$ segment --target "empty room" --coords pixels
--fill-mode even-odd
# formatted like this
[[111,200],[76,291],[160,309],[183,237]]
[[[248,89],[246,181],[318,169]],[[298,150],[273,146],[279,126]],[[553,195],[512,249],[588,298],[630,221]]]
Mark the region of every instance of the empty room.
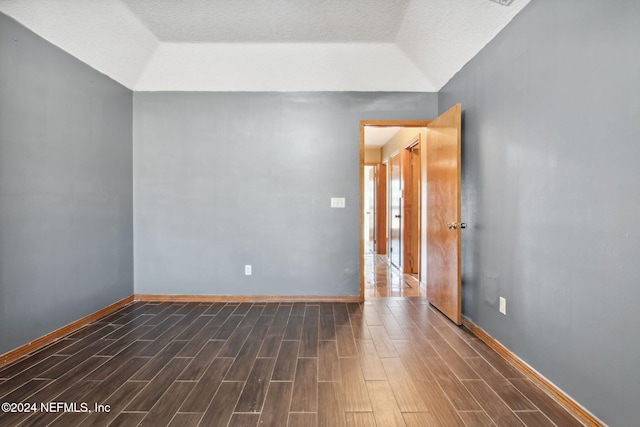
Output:
[[217,0],[0,0],[0,425],[5,426],[634,426],[638,425],[640,334],[633,323],[640,294],[640,1],[605,2],[569,0],[240,0],[232,2]]

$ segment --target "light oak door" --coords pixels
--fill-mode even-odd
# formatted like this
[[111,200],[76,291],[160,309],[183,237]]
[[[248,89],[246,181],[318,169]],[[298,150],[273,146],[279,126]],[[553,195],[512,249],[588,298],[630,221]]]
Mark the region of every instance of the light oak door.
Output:
[[389,260],[397,268],[401,269],[402,242],[401,223],[402,201],[402,187],[401,164],[401,154],[397,154],[389,159],[388,165],[389,169],[389,196],[388,200],[389,206]]
[[460,162],[461,158],[461,106],[459,103],[427,125],[426,147],[427,203],[427,298],[429,302],[457,324],[461,324],[461,230],[464,226],[461,222],[460,188],[461,184]]
[[375,253],[376,249],[376,235],[375,231],[376,217],[376,179],[375,174],[376,170],[374,166],[365,166],[366,176],[366,181],[365,208],[365,240],[367,244],[366,251],[368,253]]
[[376,237],[376,254],[387,254],[387,188],[387,168],[386,164],[379,163],[376,167],[376,171],[375,175],[376,179],[376,198],[375,215],[376,221],[375,225]]

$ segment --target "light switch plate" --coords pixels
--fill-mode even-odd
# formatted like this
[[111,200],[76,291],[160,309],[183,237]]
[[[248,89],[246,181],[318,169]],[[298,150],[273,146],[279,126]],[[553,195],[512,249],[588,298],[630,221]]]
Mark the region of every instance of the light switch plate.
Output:
[[345,208],[346,205],[344,197],[332,197],[331,200],[331,208]]
[[499,300],[499,311],[504,315],[506,315],[506,299],[502,297],[500,297]]

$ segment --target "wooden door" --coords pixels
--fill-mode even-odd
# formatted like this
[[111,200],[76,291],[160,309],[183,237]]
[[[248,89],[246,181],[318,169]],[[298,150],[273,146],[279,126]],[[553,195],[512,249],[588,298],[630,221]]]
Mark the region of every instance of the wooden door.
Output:
[[375,226],[376,236],[376,254],[387,254],[387,224],[386,220],[387,216],[387,183],[386,164],[379,163],[376,167],[376,171],[375,175],[376,179],[376,201],[375,212],[376,222]]
[[375,249],[376,239],[375,235],[376,213],[375,205],[376,193],[376,182],[375,173],[376,171],[374,166],[366,166],[365,170],[367,174],[366,179],[365,210],[365,233],[367,245],[366,252],[370,252],[375,253]]
[[458,104],[428,124],[426,140],[427,210],[427,298],[429,302],[457,324],[461,324],[461,234],[460,180],[461,105]]
[[388,172],[389,178],[389,195],[388,199],[389,207],[389,258],[392,264],[397,268],[401,268],[402,243],[401,224],[402,200],[401,156],[397,154],[389,160],[389,168]]
[[414,144],[403,150],[403,163],[402,167],[403,175],[403,219],[402,223],[403,233],[403,269],[404,273],[413,274],[418,274],[420,265],[420,181],[421,177],[420,162],[420,136],[418,135]]

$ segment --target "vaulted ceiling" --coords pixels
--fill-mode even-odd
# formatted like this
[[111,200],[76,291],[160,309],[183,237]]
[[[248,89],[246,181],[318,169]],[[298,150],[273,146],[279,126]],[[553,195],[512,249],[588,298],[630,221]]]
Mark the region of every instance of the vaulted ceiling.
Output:
[[530,0],[514,0],[508,7],[489,0],[90,0],[0,0],[0,11],[13,18],[44,38],[132,90],[143,91],[411,91],[436,92],[508,23]]

